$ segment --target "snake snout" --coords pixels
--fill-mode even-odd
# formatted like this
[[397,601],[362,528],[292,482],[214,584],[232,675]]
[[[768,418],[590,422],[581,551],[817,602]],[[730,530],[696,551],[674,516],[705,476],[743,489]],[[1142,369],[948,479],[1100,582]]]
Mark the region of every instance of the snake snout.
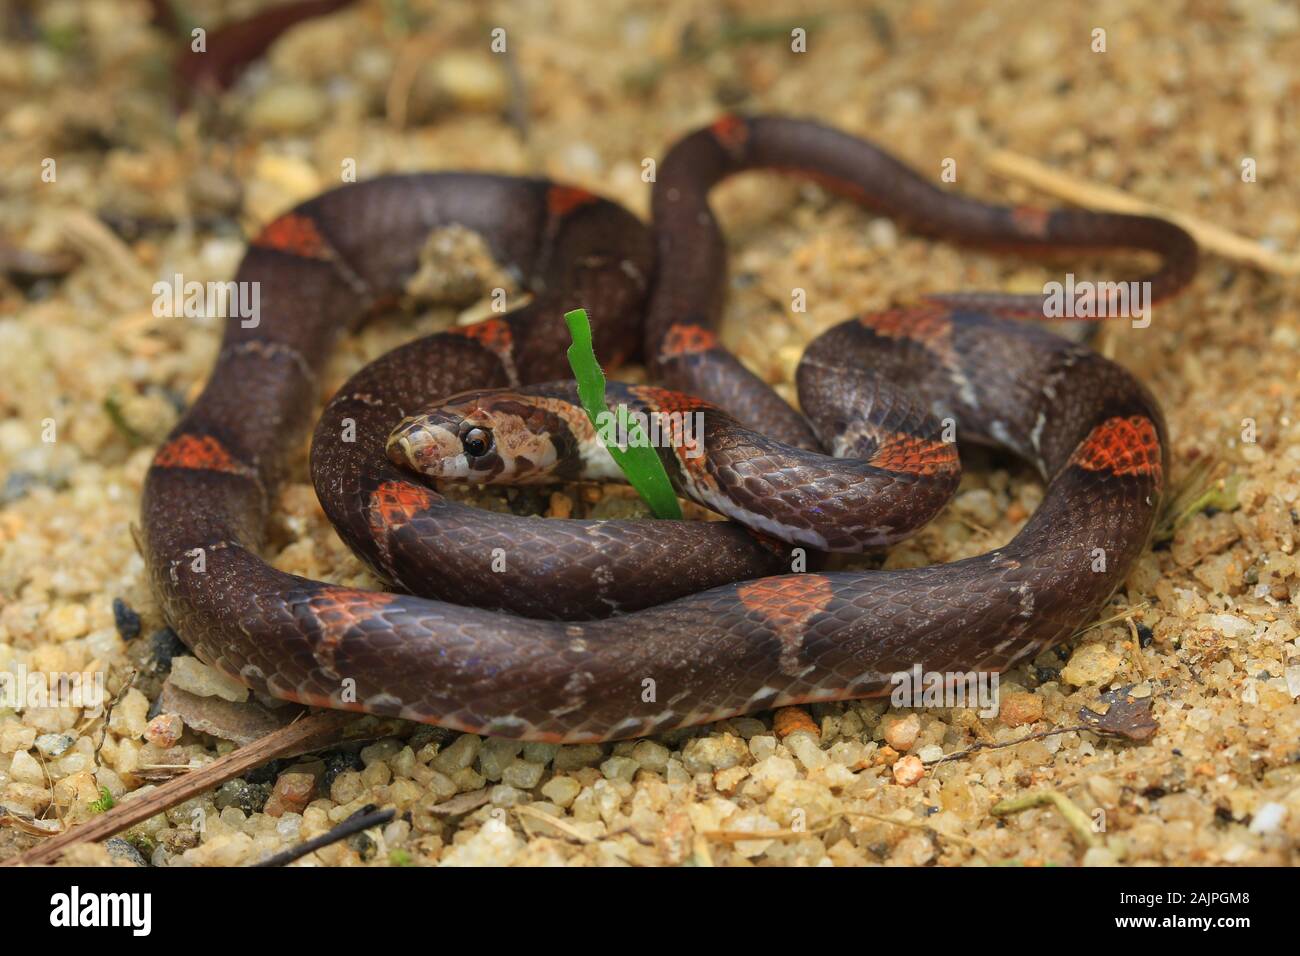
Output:
[[431,477],[454,477],[456,459],[460,458],[460,444],[454,433],[445,427],[431,423],[423,417],[418,416],[405,419],[391,432],[386,444],[386,455],[393,463]]

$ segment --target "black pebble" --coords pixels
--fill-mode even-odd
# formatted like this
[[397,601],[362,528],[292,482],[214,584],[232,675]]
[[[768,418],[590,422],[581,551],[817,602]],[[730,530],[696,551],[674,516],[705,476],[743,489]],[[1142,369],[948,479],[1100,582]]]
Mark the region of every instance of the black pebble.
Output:
[[170,670],[173,657],[186,655],[189,651],[171,628],[165,628],[156,632],[150,637],[152,657],[156,663],[157,671],[164,672]]
[[351,770],[359,771],[365,768],[358,751],[337,751],[325,757],[326,769],[322,779],[321,792],[328,793],[335,779],[342,773]]
[[129,641],[138,637],[141,631],[141,617],[120,598],[115,598],[112,604],[116,629],[124,640]]
[[235,807],[246,813],[256,813],[262,811],[272,791],[272,784],[268,782],[256,783],[243,779],[236,778],[225,782],[216,792],[214,802],[218,809],[229,807]]
[[368,861],[374,858],[377,852],[378,847],[375,841],[365,833],[361,832],[353,835],[348,838],[348,845],[359,854],[360,858],[364,861]]
[[105,842],[105,847],[111,857],[118,860],[125,860],[138,867],[148,867],[149,863],[136,847],[123,838],[119,837],[112,837]]
[[513,514],[523,516],[529,516],[540,515],[544,513],[549,502],[549,492],[535,487],[527,486],[509,487],[506,493],[507,503]]
[[1149,647],[1153,640],[1153,631],[1148,625],[1141,623],[1136,623],[1136,628],[1138,636],[1140,647],[1144,648]]
[[273,784],[280,774],[289,764],[288,760],[277,759],[252,769],[245,773],[243,779],[249,784],[254,785]]

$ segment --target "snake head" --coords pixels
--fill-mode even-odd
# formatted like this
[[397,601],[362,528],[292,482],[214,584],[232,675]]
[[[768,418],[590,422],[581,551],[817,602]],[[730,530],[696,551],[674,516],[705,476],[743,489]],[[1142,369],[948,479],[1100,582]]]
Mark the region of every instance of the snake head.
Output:
[[468,392],[439,401],[402,420],[390,434],[385,450],[392,462],[430,478],[456,480],[485,484],[514,484],[555,482],[558,457],[553,437],[539,418],[534,398],[505,389]]

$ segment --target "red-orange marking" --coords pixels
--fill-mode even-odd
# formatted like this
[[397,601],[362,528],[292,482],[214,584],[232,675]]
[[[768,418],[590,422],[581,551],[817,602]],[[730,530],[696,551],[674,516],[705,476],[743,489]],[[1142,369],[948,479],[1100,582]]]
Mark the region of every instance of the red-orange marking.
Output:
[[871,465],[888,471],[929,476],[954,472],[960,466],[955,444],[921,438],[899,431],[882,443],[880,447],[870,460]]
[[246,473],[249,469],[237,461],[219,441],[213,436],[184,434],[163,445],[157,452],[153,461],[154,466],[237,473]]
[[287,213],[268,223],[252,241],[252,245],[274,249],[307,258],[327,259],[330,255],[330,251],[313,220],[305,215],[294,213]]
[[805,626],[811,619],[830,605],[833,595],[831,583],[825,576],[814,574],[798,574],[778,577],[763,578],[737,588],[737,594],[746,608],[758,612],[774,630],[781,644],[779,668],[787,675],[796,676],[804,669],[800,656]]
[[403,481],[390,481],[382,484],[372,493],[369,504],[369,515],[371,528],[377,539],[408,522],[418,513],[434,504],[440,498],[435,492],[418,485]]
[[549,214],[555,218],[561,218],[581,206],[592,203],[597,201],[597,197],[589,191],[580,188],[558,185],[553,185],[547,190],[546,201]]
[[950,311],[947,307],[935,305],[923,305],[867,314],[859,317],[859,323],[878,335],[895,339],[910,339],[932,347],[946,343],[951,335]]
[[1155,425],[1148,417],[1138,416],[1109,418],[1094,428],[1073,453],[1071,463],[1091,471],[1107,471],[1119,475],[1150,475],[1158,484],[1162,481],[1163,471],[1159,438]]
[[1051,212],[1037,207],[1019,206],[1012,209],[1012,219],[1017,230],[1024,234],[1042,239],[1047,235]]
[[715,348],[718,343],[716,333],[697,324],[678,324],[671,327],[664,338],[661,351],[665,357],[671,357],[702,352]]
[[332,666],[334,655],[349,629],[357,625],[364,616],[389,606],[397,599],[396,595],[379,592],[344,590],[335,590],[313,601],[311,605],[322,631],[315,649],[317,653],[328,655]]
[[513,337],[509,324],[502,318],[490,318],[471,325],[451,330],[456,334],[462,335],[474,340],[504,359],[509,356],[513,345]]
[[316,618],[325,632],[324,641],[332,646],[337,644],[347,630],[368,614],[393,604],[397,594],[388,594],[378,591],[336,591],[312,602],[312,610],[316,610]]
[[748,609],[759,612],[777,631],[784,633],[800,630],[813,617],[827,608],[832,600],[833,594],[830,581],[821,574],[801,574],[764,578],[740,586],[737,590],[738,597]]
[[628,389],[634,396],[657,410],[669,413],[684,413],[709,408],[709,404],[698,398],[682,393],[652,386],[641,385]]
[[749,136],[748,126],[742,118],[728,114],[718,119],[711,125],[710,131],[715,138],[727,151],[736,152],[744,148]]

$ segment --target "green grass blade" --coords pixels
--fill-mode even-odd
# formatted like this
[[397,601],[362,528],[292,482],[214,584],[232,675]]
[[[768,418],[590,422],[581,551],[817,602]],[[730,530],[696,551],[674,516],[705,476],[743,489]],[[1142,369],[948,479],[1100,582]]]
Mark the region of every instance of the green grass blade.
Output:
[[[606,448],[631,485],[647,503],[656,518],[681,519],[682,513],[675,492],[656,450],[650,446],[638,424],[629,418],[626,406],[620,405],[616,411],[619,433],[628,435],[628,447],[624,449],[605,443]],[[606,379],[594,353],[590,324],[585,309],[576,309],[564,314],[573,341],[566,353],[577,383],[580,401],[600,436],[602,431],[600,416],[609,413],[606,397]]]

